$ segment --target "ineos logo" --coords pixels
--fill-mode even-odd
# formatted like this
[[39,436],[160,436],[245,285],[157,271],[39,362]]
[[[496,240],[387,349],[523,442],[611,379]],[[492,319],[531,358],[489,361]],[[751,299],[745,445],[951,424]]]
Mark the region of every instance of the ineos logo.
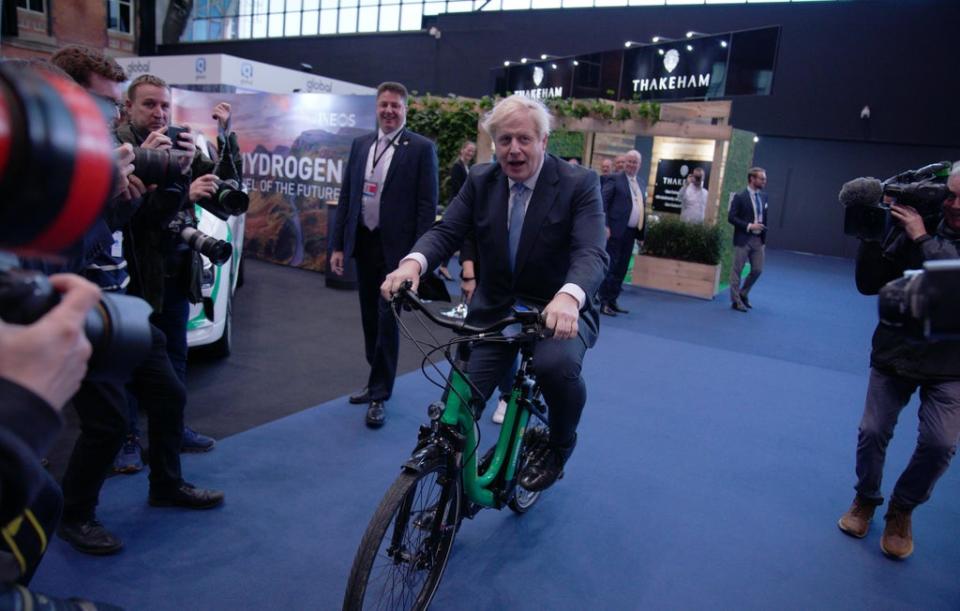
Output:
[[128,64],[126,69],[128,76],[131,76],[138,73],[142,73],[145,74],[150,72],[150,62],[148,61],[142,62],[138,61]]

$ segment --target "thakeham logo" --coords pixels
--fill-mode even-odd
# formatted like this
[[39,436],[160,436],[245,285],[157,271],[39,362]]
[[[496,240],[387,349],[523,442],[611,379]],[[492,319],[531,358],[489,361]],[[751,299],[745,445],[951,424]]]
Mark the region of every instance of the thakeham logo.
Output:
[[677,66],[680,58],[678,50],[671,49],[665,53],[664,60],[663,59],[664,66],[667,72],[672,73]]
[[543,68],[539,66],[535,66],[533,69],[533,81],[535,86],[539,87],[543,80],[544,72]]

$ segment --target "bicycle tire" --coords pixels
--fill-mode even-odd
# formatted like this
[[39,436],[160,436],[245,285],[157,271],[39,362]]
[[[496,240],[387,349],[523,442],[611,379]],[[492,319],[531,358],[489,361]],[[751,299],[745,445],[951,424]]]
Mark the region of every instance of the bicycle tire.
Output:
[[[462,508],[462,493],[459,473],[449,471],[445,459],[436,459],[426,464],[419,472],[402,472],[383,497],[362,539],[352,566],[343,605],[344,611],[358,611],[364,609],[421,610],[428,607],[438,587],[451,552]],[[443,515],[441,524],[434,530],[436,515]],[[441,513],[437,506],[442,502],[446,506]]]
[[[528,428],[524,434],[516,471],[518,480],[527,464],[534,454],[542,451],[547,442],[549,435],[548,430],[543,426]],[[510,509],[518,514],[525,514],[540,498],[542,491],[531,491],[524,489],[517,480],[515,484],[514,492],[507,504]]]

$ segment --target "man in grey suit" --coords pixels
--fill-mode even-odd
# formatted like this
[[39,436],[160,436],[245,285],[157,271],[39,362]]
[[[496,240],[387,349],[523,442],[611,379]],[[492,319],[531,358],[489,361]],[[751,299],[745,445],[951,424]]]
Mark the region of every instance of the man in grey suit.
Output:
[[[552,338],[538,341],[534,355],[538,380],[549,409],[550,439],[547,450],[520,475],[520,484],[529,490],[543,490],[556,482],[576,443],[576,430],[586,398],[586,386],[580,374],[585,351],[596,342],[599,327],[595,294],[603,279],[608,260],[604,248],[604,215],[597,174],[546,153],[550,116],[542,102],[515,95],[500,101],[482,122],[494,142],[498,163],[478,166],[448,208],[443,220],[418,240],[411,253],[387,277],[380,290],[386,299],[408,280],[414,283],[459,248],[467,234],[473,230],[477,246],[477,284],[467,319],[470,324],[487,325],[507,315],[518,300],[542,309],[546,326],[555,332]],[[485,398],[489,398],[504,371],[511,365],[517,353],[517,345],[492,342],[475,346],[466,371]]]
[[[728,215],[728,222],[734,226],[734,255],[730,278],[731,309],[746,313],[752,306],[747,295],[763,271],[768,200],[765,188],[767,178],[764,168],[754,167],[748,171],[748,188],[735,195],[731,203]],[[743,267],[748,259],[752,268],[741,288],[740,283]]]
[[438,165],[435,147],[430,140],[407,129],[405,125],[407,90],[401,83],[387,82],[378,86],[377,103],[378,131],[354,139],[344,178],[332,233],[331,271],[341,276],[345,255],[356,258],[358,284],[366,359],[371,369],[366,387],[349,398],[350,403],[367,404],[366,425],[378,429],[385,422],[385,403],[391,396],[395,378],[399,347],[398,329],[388,303],[380,299],[379,288],[387,272],[395,268],[400,259],[435,221],[438,196]]

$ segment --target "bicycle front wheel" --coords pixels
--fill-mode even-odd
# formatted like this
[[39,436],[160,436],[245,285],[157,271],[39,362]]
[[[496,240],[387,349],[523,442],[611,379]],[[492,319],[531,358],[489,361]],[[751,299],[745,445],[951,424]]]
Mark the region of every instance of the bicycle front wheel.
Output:
[[421,610],[427,608],[437,589],[450,555],[461,511],[461,487],[459,474],[449,470],[445,460],[439,459],[426,464],[420,472],[402,472],[386,493],[367,528],[352,566],[343,606],[344,610],[378,609],[389,610]]

